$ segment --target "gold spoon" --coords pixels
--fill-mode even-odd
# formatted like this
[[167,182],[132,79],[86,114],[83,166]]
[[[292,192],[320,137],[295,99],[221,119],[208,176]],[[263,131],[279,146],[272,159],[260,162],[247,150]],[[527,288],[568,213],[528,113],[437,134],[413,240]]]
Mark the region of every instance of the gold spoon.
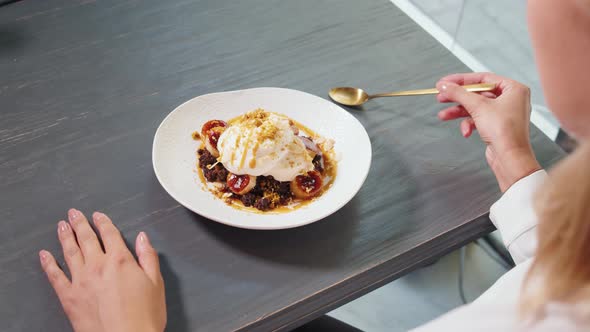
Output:
[[[358,106],[363,104],[369,100],[374,98],[383,97],[405,96],[422,95],[437,94],[440,92],[435,88],[430,89],[410,90],[386,93],[382,93],[370,95],[361,89],[350,87],[336,87],[338,88],[333,88],[328,92],[331,99],[338,103],[349,106]],[[495,84],[491,83],[482,83],[480,84],[465,85],[462,87],[471,92],[478,92],[491,91],[495,89]]]

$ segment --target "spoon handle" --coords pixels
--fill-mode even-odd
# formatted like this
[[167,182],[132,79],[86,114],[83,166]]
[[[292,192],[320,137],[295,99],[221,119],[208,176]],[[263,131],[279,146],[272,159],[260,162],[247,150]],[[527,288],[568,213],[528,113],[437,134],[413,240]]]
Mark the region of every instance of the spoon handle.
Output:
[[[370,98],[385,97],[403,96],[424,95],[437,94],[440,92],[435,87],[430,89],[408,90],[395,92],[375,94],[370,96]],[[481,83],[479,84],[464,85],[463,88],[471,92],[478,92],[491,91],[495,89],[496,85],[492,83]]]

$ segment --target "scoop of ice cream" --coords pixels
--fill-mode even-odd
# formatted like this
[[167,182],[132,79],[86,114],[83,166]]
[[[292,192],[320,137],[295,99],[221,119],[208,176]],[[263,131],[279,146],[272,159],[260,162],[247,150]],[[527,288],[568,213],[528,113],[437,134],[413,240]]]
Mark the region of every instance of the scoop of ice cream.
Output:
[[311,157],[302,141],[295,135],[288,118],[259,109],[248,113],[229,123],[230,124],[219,138],[217,146],[220,154],[219,160],[229,172],[236,174],[242,174],[272,176],[279,181],[291,181],[298,175],[303,174],[314,169]]

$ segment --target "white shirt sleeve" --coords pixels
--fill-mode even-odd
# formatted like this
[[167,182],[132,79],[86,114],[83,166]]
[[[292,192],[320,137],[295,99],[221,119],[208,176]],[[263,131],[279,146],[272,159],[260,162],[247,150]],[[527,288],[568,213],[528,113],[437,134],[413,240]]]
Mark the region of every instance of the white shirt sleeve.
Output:
[[533,207],[533,197],[536,191],[546,178],[547,174],[544,170],[540,170],[514,183],[495,204],[493,204],[490,210],[490,218],[493,223],[500,232],[504,243],[510,253],[516,264],[518,264],[532,257],[535,251],[537,242],[536,231],[538,220]]

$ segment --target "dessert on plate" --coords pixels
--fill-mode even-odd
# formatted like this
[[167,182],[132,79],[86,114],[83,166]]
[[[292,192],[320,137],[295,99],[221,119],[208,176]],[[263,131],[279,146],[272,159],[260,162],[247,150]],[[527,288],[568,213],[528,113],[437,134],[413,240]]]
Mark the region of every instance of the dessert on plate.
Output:
[[193,133],[193,138],[202,142],[197,152],[198,158],[198,171],[207,188],[218,197],[235,207],[258,211],[288,211],[304,205],[320,195],[330,187],[336,174],[336,166],[333,149],[333,140],[323,138],[311,130],[284,115],[260,109],[256,109],[228,121],[213,119],[202,125],[200,132]]

